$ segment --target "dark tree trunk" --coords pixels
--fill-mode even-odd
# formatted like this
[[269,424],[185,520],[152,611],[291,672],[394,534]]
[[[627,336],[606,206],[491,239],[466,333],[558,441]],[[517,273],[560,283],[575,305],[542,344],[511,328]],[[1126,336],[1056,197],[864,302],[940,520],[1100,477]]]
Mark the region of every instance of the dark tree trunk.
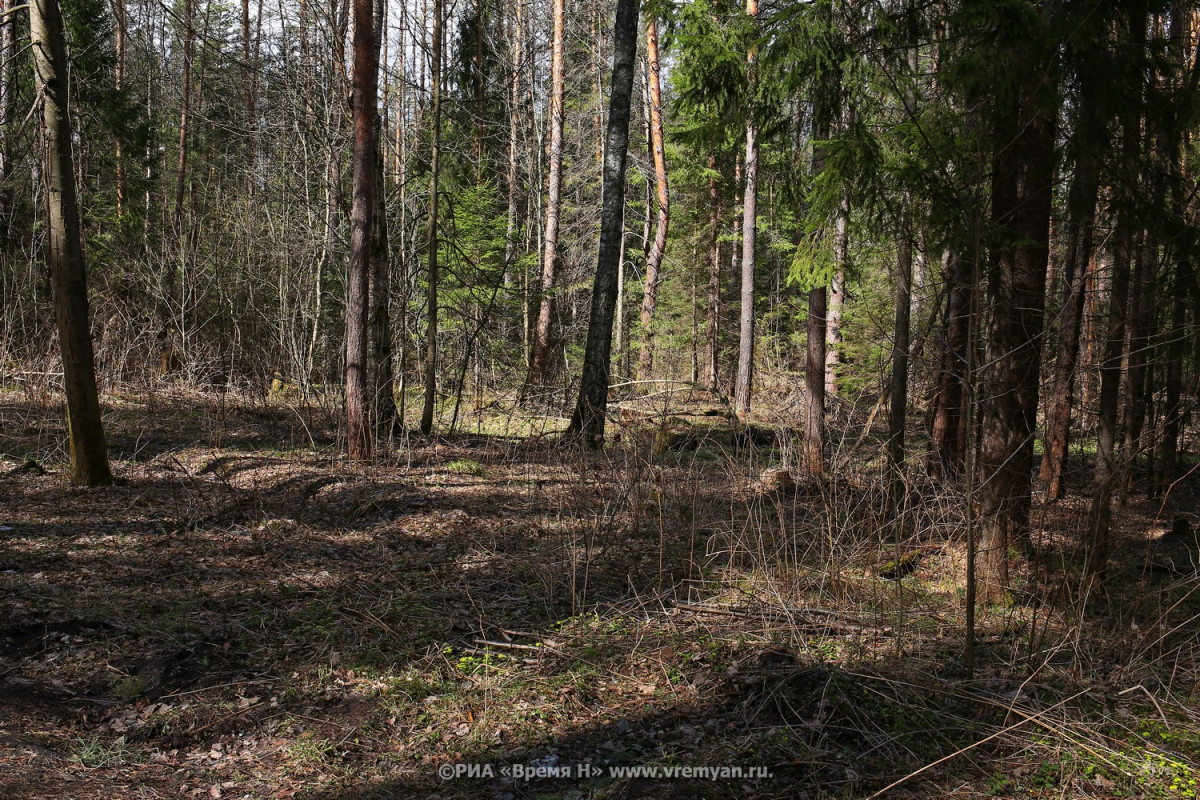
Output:
[[958,478],[964,463],[965,427],[968,422],[964,409],[966,393],[966,370],[972,299],[975,291],[972,263],[960,254],[951,252],[949,256],[945,279],[947,287],[947,303],[943,320],[943,339],[936,378],[931,429],[931,455],[928,473],[936,480]]
[[378,141],[377,112],[377,74],[379,41],[376,37],[373,0],[354,0],[354,68],[352,106],[354,130],[353,175],[350,256],[348,283],[346,337],[347,341],[345,403],[348,456],[353,459],[369,459],[372,452],[372,434],[370,421],[372,380],[369,375],[369,339],[370,289],[372,284],[376,206]]
[[42,96],[44,155],[44,174],[48,229],[47,254],[53,289],[56,322],[62,358],[66,398],[71,482],[92,487],[112,483],[98,397],[90,329],[86,274],[72,154],[72,132],[67,105],[67,60],[62,16],[56,0],[34,0],[29,5],[32,49],[38,89]]
[[1057,108],[1056,80],[1048,58],[1039,69],[1028,65],[1017,90],[994,110],[992,214],[997,237],[989,269],[987,345],[980,391],[982,420],[979,450],[979,539],[978,558],[979,601],[990,602],[1007,594],[1009,545],[1027,545],[1033,448],[1038,397],[1041,341],[1054,168],[1054,149]]
[[1099,181],[1098,152],[1081,143],[1069,197],[1068,247],[1064,263],[1062,299],[1054,375],[1051,385],[1051,407],[1046,417],[1045,445],[1040,477],[1047,485],[1047,496],[1053,500],[1064,496],[1063,473],[1066,461],[1074,396],[1074,388],[1085,299],[1088,268],[1092,255],[1095,210]]
[[602,216],[597,268],[594,282],[579,397],[566,434],[566,439],[581,439],[590,446],[599,446],[603,440],[608,395],[613,321],[616,299],[617,271],[622,239],[626,163],[634,65],[636,57],[639,0],[618,0],[613,40],[614,48],[613,74],[605,145]]
[[1127,504],[1128,493],[1133,486],[1138,455],[1142,449],[1141,437],[1147,409],[1146,392],[1148,359],[1153,321],[1150,293],[1153,285],[1153,277],[1157,269],[1158,239],[1153,231],[1144,230],[1138,252],[1135,270],[1130,289],[1131,296],[1127,364],[1123,389],[1125,397],[1123,424],[1125,432],[1118,503],[1123,507]]
[[899,237],[897,259],[897,285],[895,301],[894,344],[890,392],[887,448],[890,483],[889,493],[893,516],[898,517],[902,509],[905,486],[905,433],[907,413],[908,375],[912,289],[912,244],[905,220],[901,225]]
[[541,385],[544,380],[550,349],[554,302],[553,291],[557,273],[558,249],[562,178],[564,107],[564,56],[565,0],[554,0],[551,73],[550,122],[550,138],[548,160],[548,177],[539,308],[527,380],[527,386]]
[[[720,193],[717,179],[715,173],[709,177],[708,185],[710,206],[709,272],[707,291],[707,314],[704,383],[710,390],[716,390],[718,386],[719,362],[719,336],[721,305],[720,223]],[[709,154],[708,167],[711,173],[716,172],[717,162],[715,154]]]
[[[1117,208],[1115,229],[1111,243],[1112,266],[1107,323],[1105,328],[1103,357],[1100,366],[1100,391],[1097,430],[1097,453],[1092,500],[1084,556],[1084,575],[1101,581],[1105,577],[1110,539],[1112,495],[1120,474],[1116,450],[1118,430],[1120,393],[1123,371],[1123,354],[1127,336],[1131,261],[1134,256],[1134,231],[1132,217],[1140,187],[1139,159],[1141,151],[1141,110],[1125,112],[1122,135],[1122,158],[1125,174],[1123,183],[1114,187],[1113,198]],[[1145,43],[1146,10],[1141,2],[1133,2],[1128,9],[1128,30],[1130,50],[1137,52]]]
[[827,288],[823,286],[810,289],[808,301],[809,306],[806,327],[807,346],[806,353],[805,384],[806,388],[805,419],[804,467],[807,477],[812,480],[821,480],[824,476],[824,419],[825,389],[824,374],[826,358],[826,316]]
[[427,314],[427,334],[424,385],[424,396],[420,426],[421,433],[425,435],[432,433],[437,389],[436,376],[438,349],[437,343],[438,309],[439,188],[441,144],[441,71],[443,26],[442,0],[433,0],[434,17],[431,68],[431,124],[432,128],[428,233]]

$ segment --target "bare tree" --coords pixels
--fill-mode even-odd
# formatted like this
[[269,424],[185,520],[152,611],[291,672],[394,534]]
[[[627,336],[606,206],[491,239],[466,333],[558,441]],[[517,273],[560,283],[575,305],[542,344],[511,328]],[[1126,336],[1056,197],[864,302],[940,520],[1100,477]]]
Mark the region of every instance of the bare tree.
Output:
[[660,271],[666,248],[670,218],[668,177],[665,156],[658,37],[656,20],[651,16],[646,24],[647,58],[647,91],[649,111],[647,123],[655,173],[655,187],[658,212],[657,225],[653,245],[647,256],[646,263],[641,321],[643,340],[639,368],[642,379],[650,377],[654,360],[654,342],[653,319],[656,310]]
[[608,395],[618,264],[622,247],[625,193],[625,179],[634,65],[636,59],[638,0],[618,0],[614,30],[614,59],[605,147],[602,214],[597,268],[595,276],[579,397],[565,436],[569,440],[582,438],[589,446],[598,446],[603,440]]
[[372,241],[375,233],[377,160],[378,155],[377,98],[379,40],[376,34],[373,0],[354,0],[354,53],[353,102],[354,139],[350,263],[348,278],[346,337],[347,343],[345,405],[348,456],[355,459],[368,459],[372,452],[372,436],[370,420],[371,402],[369,398],[373,382],[368,375],[369,326],[373,252]]
[[430,80],[431,84],[431,128],[430,179],[428,234],[428,270],[426,352],[424,383],[424,397],[420,427],[421,432],[426,435],[432,434],[437,385],[436,371],[438,358],[437,332],[438,328],[438,307],[439,191],[441,145],[441,71],[443,36],[443,21],[442,0],[433,0],[433,25]]
[[31,41],[38,90],[43,102],[43,162],[48,228],[47,252],[54,297],[55,314],[64,373],[70,458],[70,476],[73,483],[90,486],[108,485],[112,482],[98,396],[89,321],[89,308],[72,149],[72,128],[67,107],[67,63],[62,16],[56,0],[34,0],[29,4]]
[[[755,250],[757,226],[756,215],[758,165],[758,129],[752,102],[747,114],[745,150],[741,271],[741,299],[738,367],[734,401],[736,409],[742,413],[748,413],[750,409],[754,352]],[[747,76],[752,92],[755,85],[757,70],[757,49],[752,45],[747,54]],[[758,0],[746,0],[746,14],[757,22]]]
[[548,157],[548,171],[542,268],[540,287],[539,310],[526,385],[540,385],[544,380],[550,345],[554,299],[554,287],[557,271],[562,175],[564,103],[565,0],[553,0],[553,25],[551,66],[550,137]]

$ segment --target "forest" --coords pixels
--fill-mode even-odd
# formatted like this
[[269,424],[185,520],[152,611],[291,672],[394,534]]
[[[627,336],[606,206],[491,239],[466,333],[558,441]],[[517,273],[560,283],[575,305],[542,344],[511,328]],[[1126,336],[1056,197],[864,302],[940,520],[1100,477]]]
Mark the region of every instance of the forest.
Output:
[[0,796],[7,798],[649,798],[1200,797],[1200,285],[1200,5],[1174,0],[178,0],[0,0]]

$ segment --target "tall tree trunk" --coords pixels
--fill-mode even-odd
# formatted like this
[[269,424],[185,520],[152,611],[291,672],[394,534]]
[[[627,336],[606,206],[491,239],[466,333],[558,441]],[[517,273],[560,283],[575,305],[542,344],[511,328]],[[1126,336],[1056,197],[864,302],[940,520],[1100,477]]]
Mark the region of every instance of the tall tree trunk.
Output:
[[897,283],[895,301],[894,343],[890,392],[887,449],[890,480],[889,494],[893,516],[898,518],[902,508],[905,491],[905,435],[907,412],[908,382],[908,371],[912,298],[912,243],[906,218],[900,224],[897,258]]
[[1062,301],[1054,375],[1051,385],[1051,407],[1046,419],[1044,451],[1040,477],[1047,485],[1047,498],[1058,499],[1064,495],[1063,474],[1067,456],[1081,328],[1085,301],[1088,266],[1091,260],[1096,203],[1099,183],[1099,149],[1094,150],[1081,142],[1069,196],[1068,247],[1064,263]]
[[618,0],[613,40],[614,52],[609,111],[606,135],[601,228],[596,276],[594,281],[579,398],[566,434],[567,439],[581,438],[590,446],[599,446],[603,439],[609,384],[613,316],[616,303],[617,269],[622,240],[625,196],[625,179],[634,66],[636,58],[639,0]]
[[427,334],[424,385],[424,396],[420,428],[422,435],[432,434],[437,386],[436,382],[438,311],[439,188],[441,145],[441,71],[443,36],[442,0],[433,0],[433,24],[431,64],[431,129],[430,182],[428,231],[427,310]]
[[[1187,314],[1195,286],[1194,262],[1189,254],[1176,255],[1171,285],[1172,301],[1170,323],[1166,341],[1166,365],[1165,396],[1162,408],[1163,432],[1159,447],[1159,470],[1153,494],[1165,493],[1179,477],[1178,449],[1182,420],[1183,359],[1195,333],[1187,327]],[[1164,134],[1169,168],[1173,177],[1171,203],[1173,216],[1180,220],[1185,219],[1186,203],[1183,188],[1189,184],[1182,152],[1183,132],[1177,124]],[[1173,63],[1177,72],[1176,82],[1185,74],[1191,35],[1191,17],[1189,5],[1181,2],[1172,5],[1170,36]],[[1191,73],[1194,82],[1198,67],[1194,64]]]
[[[384,165],[384,127],[377,114],[374,154],[375,172],[374,194],[375,206],[371,222],[370,256],[371,268],[369,324],[373,406],[376,438],[382,441],[391,434],[397,421],[392,354],[392,330],[390,316],[390,265],[387,216],[387,196]],[[386,29],[385,0],[374,0],[375,10],[376,69],[378,75],[379,54],[387,52],[382,43]]]
[[[174,202],[174,230],[179,243],[180,259],[168,260],[164,282],[161,338],[165,346],[173,320],[173,303],[178,277],[176,267],[178,261],[187,258],[185,238],[184,202],[187,179],[187,166],[189,151],[192,79],[192,69],[195,49],[194,0],[184,0],[184,41],[181,70],[181,97],[175,195]],[[181,314],[185,312],[186,299],[181,285],[180,301]]]
[[[1122,153],[1126,176],[1123,184],[1114,188],[1114,202],[1118,205],[1111,247],[1112,269],[1103,358],[1100,365],[1100,392],[1097,428],[1097,457],[1094,475],[1094,486],[1084,556],[1084,573],[1087,578],[1103,580],[1107,567],[1111,522],[1111,499],[1119,474],[1116,449],[1123,353],[1126,341],[1131,264],[1134,253],[1133,207],[1139,191],[1139,158],[1141,151],[1141,92],[1137,95],[1138,109],[1123,116]],[[1146,8],[1139,0],[1129,4],[1127,29],[1130,49],[1137,53],[1145,43]]]
[[11,127],[15,110],[17,90],[14,65],[17,54],[16,15],[17,0],[0,0],[0,254],[8,253],[11,245],[11,231],[13,208],[13,196],[11,180],[14,170],[13,145]]
[[528,386],[540,385],[544,382],[550,348],[554,298],[553,293],[557,270],[559,225],[562,178],[564,95],[565,0],[553,0],[553,24],[551,70],[550,131],[548,178],[539,309],[527,381]]
[[31,42],[38,90],[42,98],[43,124],[43,165],[48,227],[47,255],[53,289],[56,323],[63,366],[67,411],[71,481],[79,485],[100,486],[112,483],[98,396],[90,331],[86,274],[72,154],[72,132],[67,105],[67,62],[63,22],[57,0],[32,0],[29,6]]
[[378,162],[377,77],[379,48],[372,0],[354,0],[354,66],[352,106],[354,126],[353,181],[346,331],[347,342],[345,404],[348,456],[353,459],[369,459],[372,452],[371,400],[370,395],[374,383],[369,374],[369,347],[370,291],[374,269],[374,248]]
[[931,429],[931,456],[928,473],[935,480],[955,478],[960,474],[964,464],[965,426],[968,420],[963,408],[966,394],[965,368],[967,361],[972,298],[975,290],[970,261],[957,252],[949,252],[945,272],[947,303],[943,320],[943,339],[936,378]]
[[[844,192],[835,221],[834,252],[834,272],[829,289],[826,333],[825,390],[827,397],[838,397],[837,372],[840,363],[840,351],[842,340],[841,324],[845,293],[845,266],[848,260],[848,240],[849,198]],[[911,263],[911,246],[909,255]]]
[[[1151,302],[1158,251],[1158,240],[1154,231],[1144,230],[1138,252],[1134,276],[1130,288],[1131,294],[1127,362],[1123,391],[1125,396],[1123,426],[1125,433],[1118,501],[1122,508],[1126,506],[1129,492],[1134,482],[1137,457],[1142,449],[1141,436],[1147,408],[1146,395],[1146,381],[1153,317]],[[1162,207],[1159,201],[1154,207]],[[1160,195],[1157,200],[1165,199]]]
[[[737,411],[744,414],[750,411],[752,387],[754,348],[756,215],[758,159],[757,123],[752,102],[747,113],[745,151],[741,272],[741,292],[739,352],[734,402]],[[757,47],[752,45],[747,54],[747,80],[752,94],[757,75]],[[746,0],[746,14],[757,25],[758,0]]]
[[[808,300],[808,314],[806,323],[805,400],[805,419],[804,470],[809,480],[818,481],[824,479],[826,366],[827,360],[827,286],[821,285],[810,288]],[[814,111],[814,119],[811,169],[813,176],[820,175],[824,168],[823,141],[828,138],[834,110],[827,106]],[[835,248],[845,247],[841,239],[843,234],[835,230]]]
[[[115,49],[114,78],[114,88],[119,93],[124,91],[127,56],[127,28],[125,0],[113,0]],[[115,191],[116,211],[118,219],[123,218],[126,210],[126,173],[124,161],[124,136],[122,131],[118,130],[115,136],[114,160],[115,164]],[[10,51],[13,22],[6,13],[0,23],[0,46],[6,63],[0,69],[8,70],[7,61]],[[7,173],[0,171],[0,186],[6,182]],[[10,2],[0,3],[0,11],[7,12]],[[0,74],[0,88],[9,83],[5,76]],[[0,108],[6,99],[2,94],[4,90],[0,89]],[[10,116],[3,116],[3,124],[7,124]]]
[[708,185],[710,208],[710,231],[708,259],[709,263],[709,270],[707,292],[707,317],[705,351],[704,384],[710,389],[715,391],[718,386],[719,364],[719,337],[721,302],[720,226],[721,218],[720,192],[716,175],[717,161],[715,153],[710,153],[708,160],[709,178]]
[[[1037,410],[1041,340],[1053,184],[1057,97],[1052,55],[1046,54],[1039,67],[1027,63],[1017,90],[993,112],[992,226],[1005,238],[994,247],[989,272],[988,293],[989,319],[984,373],[980,389],[982,421],[978,455],[980,536],[978,554],[979,601],[1000,600],[1008,591],[1008,546],[1027,543],[1031,494],[1032,450]],[[1030,59],[1025,47],[1016,54]]]
[[657,226],[653,245],[647,257],[641,321],[643,340],[639,370],[642,379],[648,379],[653,369],[654,357],[654,342],[653,319],[657,304],[658,285],[668,235],[669,221],[669,191],[665,155],[657,27],[655,18],[651,17],[646,23],[648,104],[649,108],[648,122],[655,175],[656,198],[658,213]]

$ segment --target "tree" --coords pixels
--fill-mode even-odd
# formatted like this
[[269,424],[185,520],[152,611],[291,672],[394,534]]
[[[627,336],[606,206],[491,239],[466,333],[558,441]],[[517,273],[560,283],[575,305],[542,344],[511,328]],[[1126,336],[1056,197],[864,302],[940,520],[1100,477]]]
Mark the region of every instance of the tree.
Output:
[[609,111],[604,150],[603,201],[599,247],[579,397],[565,436],[567,440],[582,440],[590,446],[599,446],[603,440],[608,395],[613,321],[616,302],[617,269],[623,235],[625,180],[634,64],[636,59],[638,0],[618,0],[613,38],[614,52]]
[[550,345],[554,298],[553,294],[557,271],[558,247],[562,178],[564,103],[564,78],[565,0],[554,0],[551,70],[550,134],[543,256],[538,315],[527,381],[527,385],[540,385],[544,380]]
[[1108,122],[1101,81],[1113,67],[1105,52],[1108,38],[1102,19],[1095,19],[1073,39],[1078,45],[1069,49],[1079,101],[1075,110],[1074,128],[1068,149],[1074,165],[1067,203],[1067,249],[1063,264],[1062,294],[1055,362],[1045,426],[1044,449],[1040,477],[1047,485],[1046,497],[1056,499],[1064,495],[1063,473],[1065,466],[1074,400],[1074,388],[1086,294],[1087,270],[1093,254],[1093,243],[1102,158],[1108,147]]
[[29,5],[31,42],[37,85],[42,100],[44,149],[43,154],[48,227],[47,255],[53,288],[56,323],[63,366],[70,458],[70,479],[76,484],[101,487],[112,482],[98,396],[89,319],[89,307],[72,148],[72,128],[66,103],[68,70],[62,17],[57,0],[35,0]]
[[[750,411],[754,351],[755,255],[757,224],[756,210],[758,173],[758,127],[753,103],[746,114],[742,237],[740,326],[737,375],[734,401],[736,409],[743,414]],[[747,81],[753,96],[756,79],[757,45],[751,44],[747,51]],[[752,23],[757,22],[758,0],[746,0],[746,13]]]
[[655,177],[655,186],[658,215],[654,241],[646,260],[644,291],[641,319],[643,340],[640,362],[640,374],[643,379],[649,378],[654,363],[654,333],[652,325],[656,308],[661,265],[665,254],[670,219],[668,178],[665,157],[657,21],[651,16],[646,22],[647,64],[648,123]]
[[368,459],[372,451],[370,412],[373,404],[369,398],[374,382],[368,374],[369,319],[374,247],[378,164],[377,83],[379,40],[376,34],[373,0],[354,0],[354,88],[353,99],[354,141],[351,245],[348,287],[346,335],[347,344],[345,404],[348,455],[354,459]]
[[985,367],[980,387],[982,423],[978,457],[979,601],[996,601],[1008,591],[1008,547],[1027,544],[1034,431],[1037,415],[1043,309],[1052,204],[1057,103],[1056,49],[1045,19],[1022,14],[1015,8],[1011,17],[1000,17],[997,32],[1005,58],[994,82],[990,122],[992,150],[992,256],[988,271],[987,324]]
[[443,37],[442,0],[433,0],[433,25],[431,61],[431,120],[430,181],[428,221],[427,320],[427,335],[424,381],[424,397],[420,427],[421,434],[432,434],[437,385],[438,279],[439,226],[438,222],[441,145],[441,68]]

